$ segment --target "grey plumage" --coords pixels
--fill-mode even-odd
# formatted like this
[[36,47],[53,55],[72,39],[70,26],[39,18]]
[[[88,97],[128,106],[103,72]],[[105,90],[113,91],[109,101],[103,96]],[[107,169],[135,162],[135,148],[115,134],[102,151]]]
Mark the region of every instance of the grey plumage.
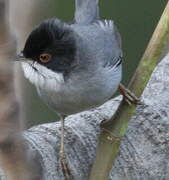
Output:
[[89,24],[99,19],[99,13],[98,0],[76,0],[75,18],[76,23],[81,24]]
[[[68,28],[72,31],[76,46],[76,54],[75,59],[72,63],[72,68],[69,73],[57,72],[47,68],[42,64],[35,62],[32,66],[31,62],[23,62],[23,68],[26,76],[31,82],[35,84],[38,90],[39,94],[46,103],[53,107],[53,109],[62,114],[71,114],[86,110],[100,105],[107,101],[111,97],[118,87],[121,80],[121,62],[122,58],[121,39],[117,29],[112,20],[100,20],[99,15],[98,0],[76,0],[75,23],[70,25],[66,24],[62,26]],[[56,28],[61,21],[55,21]]]

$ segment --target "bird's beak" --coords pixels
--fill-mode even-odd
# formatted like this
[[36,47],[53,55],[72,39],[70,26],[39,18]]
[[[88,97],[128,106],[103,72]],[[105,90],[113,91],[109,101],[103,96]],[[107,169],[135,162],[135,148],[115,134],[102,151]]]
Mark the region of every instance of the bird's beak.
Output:
[[23,52],[21,52],[16,56],[19,58],[24,58]]
[[20,52],[20,53],[16,55],[16,57],[15,61],[25,61],[26,59],[23,54],[23,52]]

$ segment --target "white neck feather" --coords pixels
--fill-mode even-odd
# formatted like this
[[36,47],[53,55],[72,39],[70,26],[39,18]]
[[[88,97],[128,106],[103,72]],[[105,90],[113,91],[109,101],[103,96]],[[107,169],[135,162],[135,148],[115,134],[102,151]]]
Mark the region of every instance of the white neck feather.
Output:
[[64,83],[64,78],[62,73],[58,73],[53,71],[49,69],[44,66],[43,66],[36,62],[33,65],[32,61],[28,61],[26,62],[22,62],[22,66],[24,73],[25,77],[32,83],[36,86],[36,87],[45,89],[50,90],[55,90],[55,91],[59,90]]

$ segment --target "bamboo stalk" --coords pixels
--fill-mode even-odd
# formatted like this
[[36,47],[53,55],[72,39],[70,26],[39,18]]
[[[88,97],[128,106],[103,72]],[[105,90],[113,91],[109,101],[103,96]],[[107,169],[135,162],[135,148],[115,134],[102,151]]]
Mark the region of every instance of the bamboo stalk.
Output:
[[[121,142],[119,141],[114,141],[109,138],[112,135],[108,132],[121,136],[124,136],[126,132],[129,122],[136,108],[136,105],[129,106],[124,102],[122,102],[119,107],[116,113],[109,122],[104,124],[103,127],[109,131],[103,131],[100,136],[96,154],[96,159],[93,166],[90,176],[89,180],[104,180],[108,179],[109,173],[112,167],[114,161],[119,151],[120,146]],[[169,2],[168,2],[160,20],[154,33],[145,52],[131,81],[128,87],[133,90],[131,91],[140,97],[149,80],[153,71],[161,59],[164,50],[166,46],[169,41]]]

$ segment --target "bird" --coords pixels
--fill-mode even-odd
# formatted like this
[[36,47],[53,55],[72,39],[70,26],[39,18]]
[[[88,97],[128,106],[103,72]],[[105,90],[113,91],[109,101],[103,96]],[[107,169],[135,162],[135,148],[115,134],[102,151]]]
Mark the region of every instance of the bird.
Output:
[[[25,43],[25,45],[19,56],[25,77],[33,84],[35,85],[38,93],[42,100],[47,104],[55,111],[59,114],[61,122],[61,135],[60,160],[63,171],[66,172],[66,178],[70,174],[66,160],[64,149],[64,120],[66,116],[94,108],[100,106],[111,98],[119,87],[124,96],[128,96],[128,91],[121,85],[122,73],[122,61],[123,57],[121,36],[113,20],[105,19],[101,19],[99,15],[99,0],[75,0],[75,14],[73,22],[67,23],[55,18],[45,20],[35,27],[29,35]],[[131,101],[129,97],[127,101]]]

